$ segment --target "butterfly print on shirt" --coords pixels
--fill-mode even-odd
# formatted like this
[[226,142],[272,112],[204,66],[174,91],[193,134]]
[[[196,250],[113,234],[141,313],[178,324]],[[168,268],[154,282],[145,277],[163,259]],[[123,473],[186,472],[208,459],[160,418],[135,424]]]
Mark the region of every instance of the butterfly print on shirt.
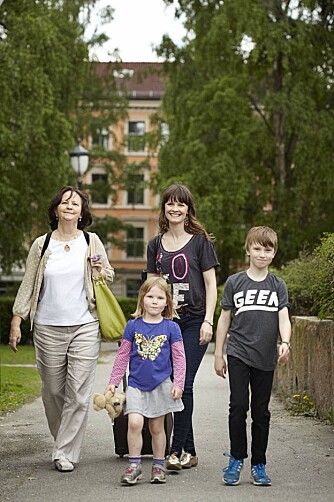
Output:
[[161,348],[167,340],[167,335],[159,335],[152,338],[146,338],[141,334],[135,332],[135,340],[138,347],[138,353],[143,360],[145,360],[148,358],[153,362],[157,357],[161,351]]

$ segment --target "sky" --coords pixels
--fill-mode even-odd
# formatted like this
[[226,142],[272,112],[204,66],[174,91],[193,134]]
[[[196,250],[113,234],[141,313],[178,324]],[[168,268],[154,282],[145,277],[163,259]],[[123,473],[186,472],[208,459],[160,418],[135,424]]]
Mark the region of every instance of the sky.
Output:
[[[100,61],[109,61],[114,49],[117,48],[123,62],[149,62],[160,61],[151,46],[160,44],[163,35],[167,33],[177,45],[181,44],[185,32],[181,20],[174,20],[174,6],[166,6],[162,0],[100,0],[97,5],[95,11],[99,11],[102,6],[110,5],[115,9],[114,14],[114,20],[109,24],[101,26],[101,31],[104,31],[111,39],[101,48],[93,50],[90,56],[96,55]],[[98,19],[94,14],[91,25],[93,26],[98,23]]]

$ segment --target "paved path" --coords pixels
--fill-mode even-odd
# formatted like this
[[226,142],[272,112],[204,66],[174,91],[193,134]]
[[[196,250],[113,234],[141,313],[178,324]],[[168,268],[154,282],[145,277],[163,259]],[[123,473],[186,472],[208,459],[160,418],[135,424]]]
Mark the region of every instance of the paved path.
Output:
[[[272,424],[268,452],[268,470],[273,482],[272,487],[256,487],[251,484],[249,459],[245,462],[240,485],[235,487],[225,487],[221,481],[221,471],[227,460],[221,454],[229,448],[227,425],[228,401],[228,383],[215,376],[213,369],[213,347],[210,347],[199,372],[195,389],[195,429],[200,462],[199,467],[169,475],[166,485],[150,485],[149,481],[151,458],[146,456],[143,461],[144,478],[138,485],[131,487],[121,487],[119,481],[127,463],[127,458],[120,459],[114,452],[111,424],[106,412],[91,411],[82,452],[82,461],[72,473],[60,473],[54,469],[50,459],[52,442],[47,428],[41,398],[0,420],[1,450],[0,473],[0,500],[18,502],[92,502],[101,500],[157,502],[220,501],[248,501],[328,502],[334,500],[334,427],[303,417],[292,417],[286,413],[278,400],[272,399]],[[115,352],[103,352],[95,380],[95,392],[103,392],[108,378]]]

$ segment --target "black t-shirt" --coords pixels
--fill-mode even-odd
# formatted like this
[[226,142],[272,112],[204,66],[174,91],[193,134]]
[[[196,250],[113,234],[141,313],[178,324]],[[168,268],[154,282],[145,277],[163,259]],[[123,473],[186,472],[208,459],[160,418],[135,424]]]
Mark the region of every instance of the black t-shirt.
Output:
[[163,276],[171,286],[174,304],[175,308],[186,307],[187,312],[198,316],[205,315],[206,307],[206,303],[205,285],[203,277],[203,272],[219,265],[215,251],[212,242],[206,239],[205,234],[193,235],[189,242],[179,250],[171,252],[164,249],[162,244],[160,234],[149,241],[147,252],[147,271],[150,273],[159,274]]
[[277,344],[279,331],[278,312],[285,307],[289,307],[288,294],[285,281],[269,271],[264,281],[254,281],[243,271],[228,277],[220,304],[223,310],[232,310],[234,316],[229,331],[229,336],[227,344],[227,354],[237,357],[250,366],[267,371],[274,370],[277,363]]

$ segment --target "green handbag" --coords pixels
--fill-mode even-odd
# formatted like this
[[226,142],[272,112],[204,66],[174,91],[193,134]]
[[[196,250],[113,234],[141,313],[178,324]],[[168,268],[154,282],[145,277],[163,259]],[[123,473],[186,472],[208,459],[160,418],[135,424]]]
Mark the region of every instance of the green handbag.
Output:
[[126,320],[123,312],[117,300],[107,285],[105,279],[101,276],[97,277],[92,277],[93,284],[98,315],[100,326],[100,330],[102,338],[107,341],[117,341],[121,339],[126,325]]

